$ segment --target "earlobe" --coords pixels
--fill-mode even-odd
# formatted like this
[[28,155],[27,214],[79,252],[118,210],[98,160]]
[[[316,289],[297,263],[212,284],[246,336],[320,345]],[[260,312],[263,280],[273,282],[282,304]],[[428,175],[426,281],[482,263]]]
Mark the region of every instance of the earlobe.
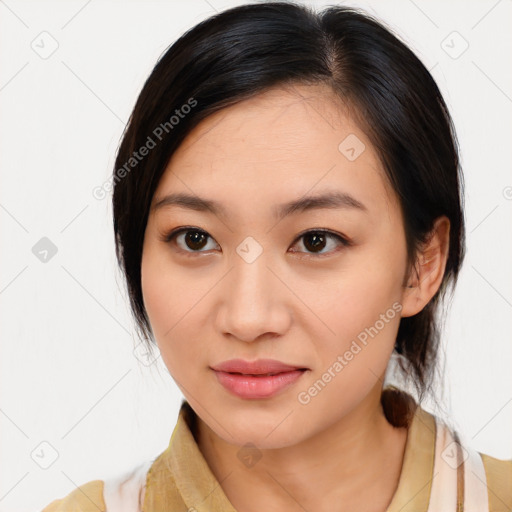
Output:
[[442,282],[445,270],[449,252],[449,243],[450,221],[446,216],[442,216],[435,220],[434,226],[426,242],[417,257],[415,265],[404,288],[402,299],[402,317],[412,316],[420,312],[428,303],[438,290]]

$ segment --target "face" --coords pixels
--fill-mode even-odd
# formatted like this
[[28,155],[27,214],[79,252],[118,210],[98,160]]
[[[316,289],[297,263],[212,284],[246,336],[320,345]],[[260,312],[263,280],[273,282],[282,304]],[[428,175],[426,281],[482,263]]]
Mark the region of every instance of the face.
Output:
[[[264,449],[289,446],[321,432],[348,416],[379,385],[394,346],[401,314],[406,258],[405,234],[399,202],[386,181],[383,168],[369,140],[325,86],[297,86],[289,89],[277,88],[223,110],[204,120],[190,133],[173,156],[155,192],[145,234],[141,271],[144,303],[163,361],[190,404],[210,429],[227,442],[239,445],[251,442]],[[251,362],[267,358],[301,369],[271,377],[230,376],[211,369],[232,358]],[[171,194],[183,194],[213,202],[208,209],[190,201],[161,201]],[[331,200],[304,202],[304,200],[330,194]],[[293,209],[282,206],[302,200]]]

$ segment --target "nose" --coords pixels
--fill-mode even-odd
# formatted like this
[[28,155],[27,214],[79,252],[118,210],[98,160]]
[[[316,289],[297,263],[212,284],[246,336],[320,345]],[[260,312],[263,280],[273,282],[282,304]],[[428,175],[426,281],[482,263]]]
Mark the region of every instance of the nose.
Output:
[[234,266],[224,280],[223,286],[219,291],[222,297],[220,310],[217,318],[219,331],[225,335],[229,335],[241,341],[252,342],[265,337],[273,337],[282,335],[289,329],[291,321],[291,293],[277,276],[276,270],[272,268],[266,258],[262,255],[250,264],[239,257],[234,259]]

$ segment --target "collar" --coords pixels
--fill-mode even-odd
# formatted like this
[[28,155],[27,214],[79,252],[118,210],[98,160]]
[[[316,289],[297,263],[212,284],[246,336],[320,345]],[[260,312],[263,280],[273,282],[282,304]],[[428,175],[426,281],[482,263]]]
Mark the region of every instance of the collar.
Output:
[[[226,496],[219,482],[211,471],[194,438],[197,416],[187,401],[183,399],[178,418],[167,449],[153,462],[147,476],[143,512],[158,512],[180,506],[199,512],[237,512]],[[433,475],[436,432],[435,417],[418,406],[413,415],[408,431],[401,473],[396,491],[386,512],[427,512]]]

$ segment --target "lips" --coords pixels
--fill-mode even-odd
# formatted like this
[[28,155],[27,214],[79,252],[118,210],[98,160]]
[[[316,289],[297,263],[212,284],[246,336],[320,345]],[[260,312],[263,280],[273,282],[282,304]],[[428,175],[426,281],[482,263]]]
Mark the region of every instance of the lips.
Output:
[[252,362],[245,361],[240,359],[233,359],[211,367],[214,371],[218,381],[226,390],[242,399],[268,399],[290,387],[298,381],[308,368],[287,364],[276,360],[262,359]]
[[259,376],[272,375],[299,370],[305,370],[305,367],[287,364],[276,360],[268,359],[261,359],[251,362],[240,359],[232,359],[211,367],[213,370],[222,372],[247,375]]

